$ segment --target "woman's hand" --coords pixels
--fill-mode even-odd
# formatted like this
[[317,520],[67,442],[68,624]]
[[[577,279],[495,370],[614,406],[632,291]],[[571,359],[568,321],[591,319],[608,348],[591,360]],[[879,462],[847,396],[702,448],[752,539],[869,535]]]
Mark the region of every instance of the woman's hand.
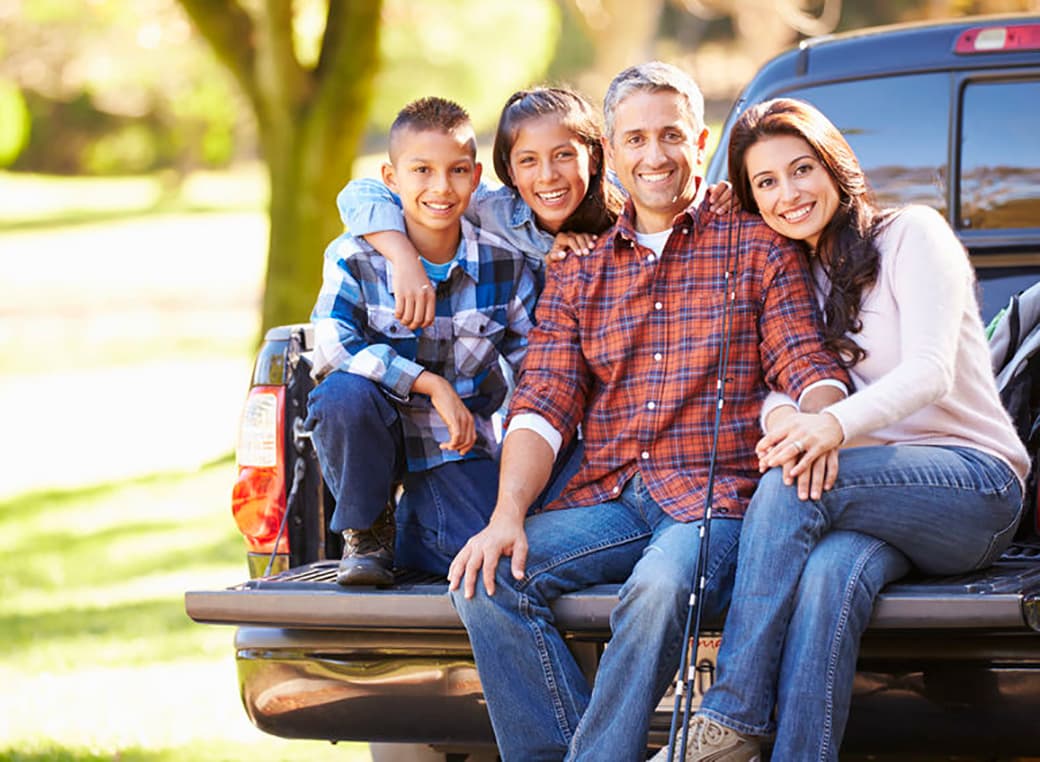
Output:
[[732,211],[740,211],[740,206],[729,182],[724,180],[707,188],[707,200],[710,205],[710,210],[717,215],[725,215]]
[[435,316],[436,302],[436,293],[418,257],[399,257],[393,268],[393,284],[395,292],[395,315],[406,328],[413,330],[431,325]]
[[792,484],[797,480],[799,498],[804,499],[819,499],[823,492],[833,487],[838,475],[838,449],[844,439],[844,433],[837,419],[828,413],[811,414],[805,413],[794,413],[783,416],[781,420],[775,420],[775,416],[770,416],[769,432],[756,444],[760,472],[779,466],[783,468],[783,476],[785,484]]
[[549,263],[560,261],[566,258],[569,251],[578,256],[582,256],[591,252],[596,244],[597,236],[585,233],[561,232],[556,235],[552,246],[546,257]]

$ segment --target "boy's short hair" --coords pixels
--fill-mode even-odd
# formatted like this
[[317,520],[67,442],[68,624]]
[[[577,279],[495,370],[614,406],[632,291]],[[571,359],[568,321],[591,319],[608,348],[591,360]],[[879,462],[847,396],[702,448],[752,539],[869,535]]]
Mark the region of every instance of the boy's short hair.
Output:
[[[472,133],[471,119],[467,111],[454,101],[434,96],[429,96],[410,102],[400,110],[390,128],[389,137],[391,160],[395,159],[395,136],[404,130],[423,131],[436,131],[450,134],[461,128],[469,128]],[[476,156],[475,136],[470,142],[471,153]]]

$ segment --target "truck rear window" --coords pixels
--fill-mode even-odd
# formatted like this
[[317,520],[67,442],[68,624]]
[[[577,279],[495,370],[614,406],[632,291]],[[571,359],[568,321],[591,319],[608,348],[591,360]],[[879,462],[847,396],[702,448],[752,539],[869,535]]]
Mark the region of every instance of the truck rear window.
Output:
[[877,78],[807,87],[784,94],[811,102],[827,115],[842,132],[856,153],[882,206],[896,206],[911,203],[927,204],[946,215],[947,179],[945,171],[949,128],[950,79],[946,73],[928,73]]
[[958,191],[960,227],[973,230],[1031,228],[1040,227],[1040,138],[1037,131],[1040,124],[1040,80],[1019,80],[1015,81],[971,81],[964,86],[961,97],[962,109],[960,146],[961,167]]

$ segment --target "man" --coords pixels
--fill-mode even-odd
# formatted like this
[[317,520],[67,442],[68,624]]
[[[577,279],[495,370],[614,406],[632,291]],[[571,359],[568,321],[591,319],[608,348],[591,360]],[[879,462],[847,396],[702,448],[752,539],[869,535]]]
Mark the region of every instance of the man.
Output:
[[[735,565],[740,519],[757,479],[758,412],[768,388],[782,389],[812,410],[844,394],[845,374],[821,345],[809,283],[796,250],[753,216],[718,217],[698,205],[707,132],[703,123],[703,99],[692,79],[674,67],[657,62],[629,68],[613,80],[605,99],[607,156],[630,197],[624,213],[588,257],[569,257],[549,278],[511,408],[496,505],[487,528],[469,540],[449,570],[453,601],[469,633],[503,760],[643,760],[650,714],[677,668],[704,506],[716,403],[717,362],[724,331],[723,302],[732,292],[732,340],[714,487],[711,545],[706,567],[705,615],[719,615],[727,603]],[[554,625],[549,603],[562,594],[607,581],[624,583],[611,619],[612,635],[591,688]],[[557,449],[573,438],[580,422],[586,450],[581,468],[549,510],[525,520],[528,509],[548,479]],[[732,276],[726,285],[727,251],[733,249]]]

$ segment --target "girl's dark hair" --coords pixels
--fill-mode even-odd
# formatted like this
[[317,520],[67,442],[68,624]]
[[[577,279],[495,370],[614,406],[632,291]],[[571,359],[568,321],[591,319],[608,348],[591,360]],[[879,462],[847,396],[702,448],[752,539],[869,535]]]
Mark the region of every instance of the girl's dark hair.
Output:
[[860,311],[863,294],[878,278],[880,253],[874,241],[891,216],[879,209],[856,156],[838,129],[815,107],[795,99],[779,98],[753,106],[740,116],[731,131],[728,154],[729,175],[740,204],[749,211],[758,212],[746,166],[746,153],[756,143],[766,138],[783,135],[801,138],[809,145],[838,188],[839,207],[822,231],[815,251],[831,285],[823,307],[825,346],[836,354],[844,366],[851,367],[866,357],[866,351],[848,336],[862,330]]
[[586,194],[576,209],[561,226],[561,231],[599,234],[613,225],[623,205],[622,195],[612,182],[605,180],[606,168],[602,141],[602,126],[596,111],[583,96],[569,89],[550,87],[540,87],[516,92],[507,100],[500,117],[493,147],[493,161],[497,175],[501,182],[515,191],[516,187],[510,176],[510,155],[521,126],[527,120],[549,116],[555,117],[576,136],[590,153],[590,178]]

